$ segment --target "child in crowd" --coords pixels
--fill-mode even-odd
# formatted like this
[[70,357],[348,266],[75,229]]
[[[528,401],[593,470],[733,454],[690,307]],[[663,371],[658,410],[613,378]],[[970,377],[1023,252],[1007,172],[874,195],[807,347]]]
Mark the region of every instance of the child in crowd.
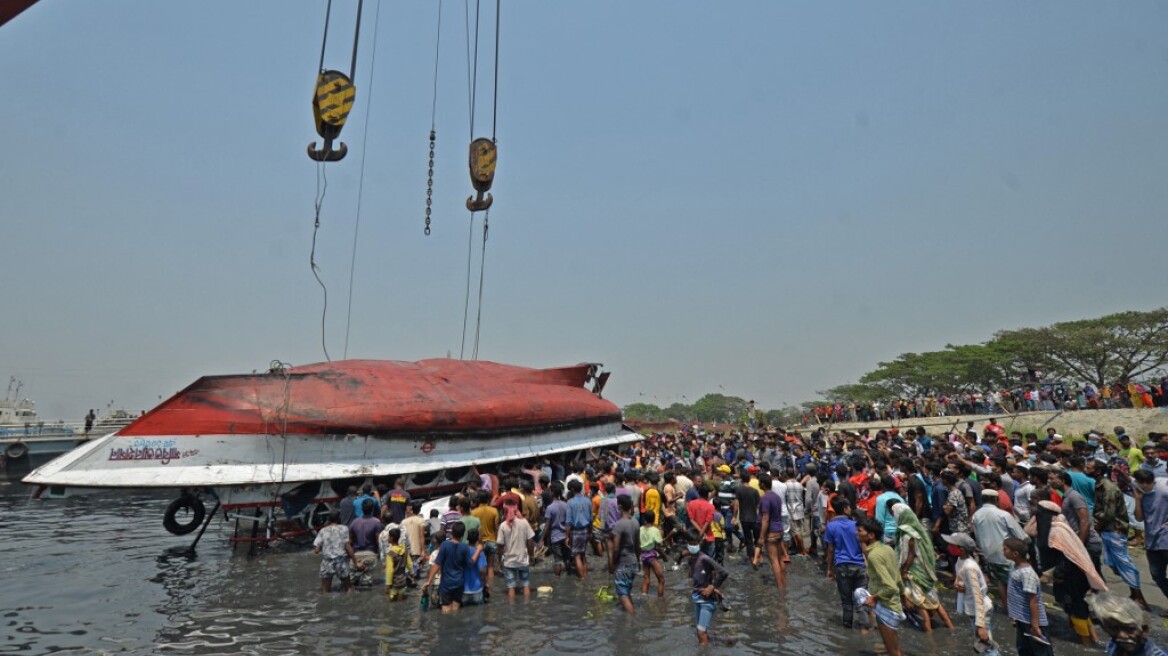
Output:
[[663,597],[665,590],[664,571],[659,550],[663,541],[663,537],[660,530],[655,524],[656,516],[653,510],[647,509],[641,512],[641,519],[642,525],[639,530],[639,538],[644,579],[642,589],[642,594],[648,594],[650,583],[651,572],[657,579],[657,597]]
[[972,537],[962,532],[942,536],[944,540],[958,550],[959,556],[956,566],[955,587],[958,592],[958,610],[971,617],[976,640],[975,650],[987,656],[999,656],[999,645],[993,640],[991,622],[993,603],[988,593],[988,585],[984,574],[978,564],[976,556],[976,543]]
[[[463,606],[484,604],[484,580],[486,576],[487,564],[487,556],[485,552],[480,552],[473,567],[467,569],[464,575],[464,585],[462,602]],[[473,549],[478,548],[480,533],[479,529],[471,529],[466,532],[465,540],[467,545]]]
[[400,542],[401,534],[401,529],[396,527],[387,530],[387,546],[385,556],[385,587],[386,595],[389,601],[398,601],[404,599],[406,595],[406,589],[413,571],[413,565],[410,554]]
[[1003,555],[1015,564],[1011,570],[1007,591],[1008,613],[1016,628],[1016,648],[1019,656],[1053,656],[1051,644],[1045,635],[1045,628],[1049,625],[1042,596],[1039,576],[1027,561],[1027,548],[1025,543],[1016,538],[1010,537],[1003,542]]
[[699,644],[704,646],[709,644],[709,629],[721,597],[720,588],[729,575],[727,570],[706,554],[701,552],[702,535],[692,530],[687,533],[687,551],[689,559],[688,563],[693,583],[691,597],[695,605],[695,624]]
[[714,558],[720,564],[724,564],[724,560],[726,548],[726,535],[725,518],[721,511],[716,510],[711,525],[711,529],[714,535]]

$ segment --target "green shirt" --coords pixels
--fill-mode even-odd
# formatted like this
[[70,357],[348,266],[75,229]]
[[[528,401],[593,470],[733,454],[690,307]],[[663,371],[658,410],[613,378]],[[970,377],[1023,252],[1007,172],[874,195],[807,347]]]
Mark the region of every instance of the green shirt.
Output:
[[865,549],[865,556],[867,563],[868,591],[878,599],[882,605],[892,611],[903,612],[899,585],[901,578],[896,555],[890,547],[876,540]]
[[1138,470],[1144,459],[1142,451],[1134,446],[1126,450],[1122,449],[1118,450],[1118,455],[1127,459],[1129,463],[1129,468],[1132,473]]

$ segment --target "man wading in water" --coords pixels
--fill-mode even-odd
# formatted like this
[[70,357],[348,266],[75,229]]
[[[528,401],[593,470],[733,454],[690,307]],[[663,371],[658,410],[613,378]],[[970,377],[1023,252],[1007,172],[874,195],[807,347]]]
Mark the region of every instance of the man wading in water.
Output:
[[631,598],[631,591],[639,566],[640,549],[639,542],[639,525],[632,517],[633,506],[631,497],[627,495],[619,495],[616,500],[622,517],[613,526],[608,549],[609,571],[614,574],[614,588],[623,608],[630,614],[635,613]]
[[338,523],[340,516],[339,511],[333,510],[328,514],[328,523],[320,529],[314,541],[314,553],[322,556],[320,570],[321,590],[326,593],[331,592],[332,580],[334,576],[339,578],[345,591],[351,590],[350,567],[361,570],[350,542],[348,527]]

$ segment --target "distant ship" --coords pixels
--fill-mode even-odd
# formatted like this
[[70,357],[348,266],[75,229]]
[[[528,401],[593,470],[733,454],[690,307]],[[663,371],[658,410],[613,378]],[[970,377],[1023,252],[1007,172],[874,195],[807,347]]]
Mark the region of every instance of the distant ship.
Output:
[[18,480],[34,468],[64,454],[91,439],[109,434],[129,424],[135,417],[130,413],[123,410],[115,410],[98,419],[87,435],[84,422],[46,421],[40,417],[32,400],[19,397],[22,384],[13,379],[10,383],[8,393],[0,402],[0,469],[8,480]]

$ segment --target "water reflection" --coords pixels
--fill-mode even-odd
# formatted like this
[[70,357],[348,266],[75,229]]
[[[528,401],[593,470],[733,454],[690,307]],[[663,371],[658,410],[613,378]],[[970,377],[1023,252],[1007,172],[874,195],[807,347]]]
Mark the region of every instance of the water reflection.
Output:
[[[552,585],[552,593],[510,603],[502,599],[452,615],[421,611],[416,598],[391,605],[377,592],[321,595],[316,581],[319,559],[304,550],[274,552],[252,557],[229,550],[226,527],[209,529],[195,558],[185,552],[190,539],[167,536],[159,524],[168,499],[142,494],[111,493],[62,501],[29,503],[23,488],[0,486],[0,568],[6,587],[0,603],[0,653],[139,653],[284,655],[309,653],[358,654],[621,654],[656,656],[697,649],[685,572],[667,571],[667,598],[636,596],[637,617],[627,618],[613,602],[596,599],[594,592],[608,580],[598,570],[587,583],[555,578],[549,569],[535,568],[533,586]],[[716,645],[711,654],[876,654],[878,638],[841,629],[835,588],[809,561],[797,560],[791,570],[792,591],[776,591],[770,576],[731,558],[727,597],[732,610],[715,618],[714,635],[736,639],[734,646]],[[925,635],[910,628],[901,633],[906,653],[967,654],[973,646],[967,622],[957,621],[958,629]],[[1094,654],[1069,641],[1069,632],[1057,633],[1059,654]],[[1012,629],[1005,628],[996,637],[1006,645],[1013,643]],[[953,609],[951,592],[942,596]]]

